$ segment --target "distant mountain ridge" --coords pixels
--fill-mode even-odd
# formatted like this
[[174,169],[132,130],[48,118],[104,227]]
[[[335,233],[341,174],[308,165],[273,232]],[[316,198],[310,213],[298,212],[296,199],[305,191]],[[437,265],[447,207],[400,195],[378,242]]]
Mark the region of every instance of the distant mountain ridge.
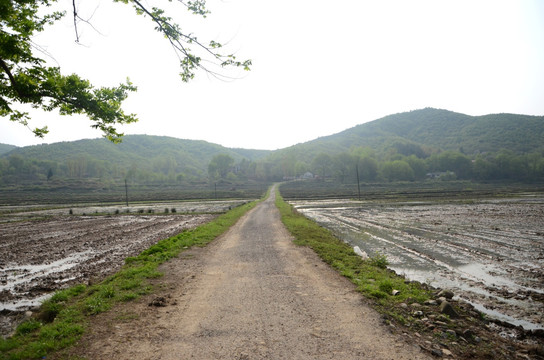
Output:
[[116,168],[122,169],[133,168],[150,173],[159,171],[163,173],[184,173],[199,177],[206,174],[208,164],[216,154],[228,154],[237,162],[243,159],[252,161],[257,160],[267,155],[270,151],[262,150],[230,149],[219,145],[197,140],[186,140],[163,136],[133,135],[125,135],[121,144],[115,144],[105,139],[91,139],[21,147],[13,147],[9,152],[2,154],[0,158],[10,156],[19,156],[25,159],[35,159],[43,163],[52,162],[60,165],[75,161],[88,167],[90,162],[93,168],[99,167],[111,172]]
[[0,144],[0,156],[5,153],[7,153],[11,151],[17,147],[13,145],[4,144]]
[[[281,162],[290,157],[308,166],[319,153],[331,155],[347,152],[356,147],[371,148],[378,156],[384,159],[396,152],[408,156],[412,154],[420,157],[446,150],[458,152],[471,156],[483,153],[496,153],[504,149],[516,154],[537,153],[544,154],[544,116],[535,116],[508,114],[495,114],[480,116],[471,116],[450,111],[431,108],[418,110],[390,115],[340,132],[286,148],[273,151],[228,148],[203,141],[178,139],[164,136],[126,135],[121,144],[114,144],[104,139],[83,140],[22,147],[0,144],[0,164],[6,175],[10,166],[7,162],[9,157],[26,158],[25,173],[37,172],[42,174],[50,168],[57,168],[66,172],[77,173],[76,169],[66,170],[68,166],[86,168],[87,173],[100,174],[104,173],[115,174],[132,168],[146,178],[153,179],[153,173],[172,174],[183,174],[197,178],[206,176],[208,165],[215,155],[228,154],[237,164],[242,161],[262,163],[262,168],[282,167]],[[40,170],[32,169],[34,160],[40,162]],[[0,181],[2,175],[0,165]]]
[[315,154],[319,152],[324,152],[331,154],[347,151],[353,147],[369,147],[378,151],[386,149],[396,143],[413,144],[436,151],[449,150],[462,152],[469,155],[480,153],[497,152],[503,149],[512,151],[516,153],[526,153],[544,150],[544,116],[537,116],[506,114],[493,114],[481,116],[471,116],[450,111],[431,108],[424,109],[390,115],[370,122],[364,123],[338,133],[320,138],[277,151],[294,151],[298,153]]
[[391,115],[375,121],[355,127],[354,131],[360,134],[367,132],[381,132],[394,135],[423,145],[438,148],[442,150],[452,150],[456,151],[463,147],[465,153],[469,154],[499,151],[504,148],[516,152],[530,152],[543,147],[544,131],[544,116],[535,116],[508,114],[493,114],[481,116],[472,116],[439,109],[429,108],[410,112]]

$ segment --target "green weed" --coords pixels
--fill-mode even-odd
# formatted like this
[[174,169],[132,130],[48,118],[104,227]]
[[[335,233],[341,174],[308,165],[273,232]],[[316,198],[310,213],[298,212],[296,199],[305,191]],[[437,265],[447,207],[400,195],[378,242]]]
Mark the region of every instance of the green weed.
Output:
[[389,264],[386,255],[382,254],[378,252],[374,256],[369,259],[371,265],[375,266],[379,268],[386,269]]
[[36,330],[40,328],[42,325],[39,321],[32,319],[31,319],[22,323],[17,327],[16,332],[17,335],[22,335],[27,334]]

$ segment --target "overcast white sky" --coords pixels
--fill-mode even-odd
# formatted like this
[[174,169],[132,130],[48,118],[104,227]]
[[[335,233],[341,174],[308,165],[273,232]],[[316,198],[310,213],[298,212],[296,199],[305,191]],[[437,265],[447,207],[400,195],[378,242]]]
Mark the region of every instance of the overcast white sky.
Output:
[[[190,83],[181,83],[177,59],[166,41],[154,30],[150,20],[135,16],[131,7],[106,0],[79,0],[81,16],[93,14],[91,21],[101,34],[84,24],[80,25],[81,45],[76,45],[70,16],[34,40],[52,54],[64,73],[76,72],[96,85],[114,86],[129,77],[140,89],[126,100],[125,110],[139,116],[140,122],[121,128],[127,134],[165,135],[185,139],[204,140],[230,147],[277,149],[329,135],[390,114],[428,107],[440,108],[472,115],[506,112],[544,116],[544,0],[477,0],[410,1],[318,0],[208,0],[209,17],[202,20],[179,7],[178,21],[184,31],[196,33],[200,39],[228,42],[227,49],[242,59],[253,59],[252,70],[236,81],[223,82],[201,73]],[[52,113],[35,112],[32,127],[48,125],[50,132],[44,140],[36,138],[28,129],[0,117],[0,142],[19,146],[100,137],[101,133],[90,128],[91,122],[84,117],[62,117]],[[59,5],[70,11],[71,1],[59,0]]]

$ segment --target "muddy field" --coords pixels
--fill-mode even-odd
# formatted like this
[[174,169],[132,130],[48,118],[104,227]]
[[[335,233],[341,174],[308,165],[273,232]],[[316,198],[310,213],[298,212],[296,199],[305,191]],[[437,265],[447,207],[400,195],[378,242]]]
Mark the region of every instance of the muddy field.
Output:
[[410,279],[424,282],[436,287],[453,289],[456,295],[490,316],[529,329],[544,328],[544,196],[528,194],[514,198],[429,202],[363,202],[340,200],[312,201],[296,201],[290,202],[302,213],[333,231],[352,246],[358,246],[370,256],[379,253],[386,255],[392,269]]
[[240,204],[244,201],[216,201],[212,202],[188,202],[180,203],[133,205],[129,207],[97,207],[60,208],[45,210],[39,210],[28,208],[0,207],[0,332],[4,335],[10,331],[11,324],[27,310],[38,305],[56,290],[78,283],[89,283],[103,278],[119,269],[126,257],[136,255],[160,240],[198,226],[213,219],[218,214]]

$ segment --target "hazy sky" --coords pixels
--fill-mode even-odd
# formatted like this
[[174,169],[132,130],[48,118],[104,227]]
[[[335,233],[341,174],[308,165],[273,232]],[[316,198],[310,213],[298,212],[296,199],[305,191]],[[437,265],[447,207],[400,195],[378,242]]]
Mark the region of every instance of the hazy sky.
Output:
[[[139,116],[140,122],[121,128],[127,134],[165,135],[179,138],[204,140],[230,147],[277,149],[329,135],[390,114],[428,107],[440,108],[472,115],[506,112],[544,116],[544,1],[536,0],[371,1],[359,0],[322,1],[318,0],[242,0],[208,1],[209,17],[202,20],[180,7],[177,19],[183,30],[193,32],[206,42],[210,39],[226,42],[228,51],[236,53],[239,59],[253,59],[253,69],[234,81],[224,82],[200,73],[190,84],[180,81],[177,58],[166,41],[154,30],[150,20],[135,16],[131,7],[106,0],[78,0],[82,16],[93,16],[90,20],[99,33],[82,23],[79,27],[82,45],[77,45],[70,16],[35,39],[35,43],[47,49],[65,74],[76,72],[96,85],[114,86],[129,77],[140,89],[126,100],[125,110]],[[84,117],[61,117],[54,113],[33,112],[32,127],[48,125],[51,133],[43,140],[37,138],[27,129],[0,117],[0,142],[19,146],[100,137],[101,133],[90,128],[91,122]],[[70,11],[71,1],[59,0],[59,5]]]

